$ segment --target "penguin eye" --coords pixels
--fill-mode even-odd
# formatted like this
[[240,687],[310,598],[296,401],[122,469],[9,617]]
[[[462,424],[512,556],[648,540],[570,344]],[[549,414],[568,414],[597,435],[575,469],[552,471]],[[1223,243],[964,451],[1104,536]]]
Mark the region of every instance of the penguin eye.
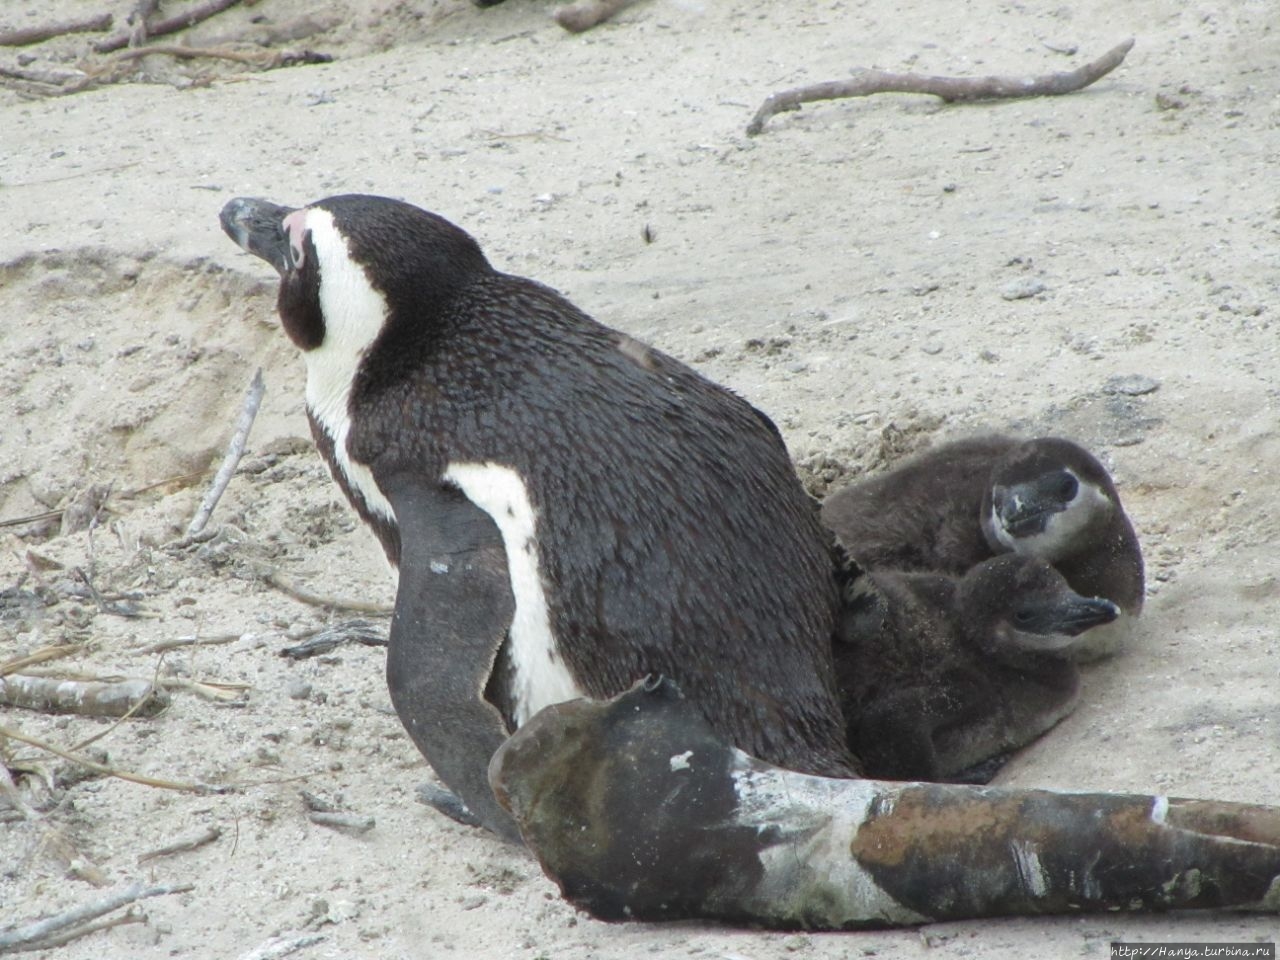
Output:
[[1065,471],[1060,474],[1055,482],[1055,495],[1064,503],[1069,502],[1075,498],[1078,492],[1079,485],[1075,476],[1069,472]]
[[1026,626],[1033,622],[1034,618],[1034,614],[1032,610],[1028,608],[1019,608],[1014,610],[1013,617],[1015,624],[1019,626]]

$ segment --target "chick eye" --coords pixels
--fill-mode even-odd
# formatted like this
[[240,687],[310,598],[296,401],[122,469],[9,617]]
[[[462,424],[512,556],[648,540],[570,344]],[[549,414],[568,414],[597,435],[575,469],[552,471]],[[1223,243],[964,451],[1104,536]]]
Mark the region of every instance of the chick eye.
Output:
[[1075,498],[1078,492],[1079,486],[1078,482],[1075,476],[1068,472],[1064,472],[1059,475],[1055,485],[1055,492],[1058,498],[1063,502],[1069,502]]
[[1031,623],[1034,618],[1034,612],[1028,609],[1015,609],[1013,616],[1014,622],[1020,626],[1025,626]]

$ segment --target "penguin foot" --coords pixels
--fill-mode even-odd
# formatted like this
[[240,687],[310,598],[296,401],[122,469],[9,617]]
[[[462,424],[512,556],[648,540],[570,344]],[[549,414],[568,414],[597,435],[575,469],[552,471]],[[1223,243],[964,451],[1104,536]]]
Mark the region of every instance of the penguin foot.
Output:
[[947,778],[947,782],[951,782],[959,784],[984,785],[988,784],[1011,758],[1013,753],[1004,753],[988,758],[962,770]]
[[483,826],[480,820],[466,806],[457,795],[432,783],[422,783],[415,788],[418,800],[454,821],[465,826],[479,828]]

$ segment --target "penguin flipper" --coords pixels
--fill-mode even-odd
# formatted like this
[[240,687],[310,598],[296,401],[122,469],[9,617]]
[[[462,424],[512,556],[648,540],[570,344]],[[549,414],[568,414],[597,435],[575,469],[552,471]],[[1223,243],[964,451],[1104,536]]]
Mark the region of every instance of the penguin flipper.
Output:
[[485,688],[513,617],[514,604],[503,541],[495,522],[459,491],[419,477],[401,475],[381,484],[395,512],[400,543],[399,583],[387,657],[387,678],[392,703],[402,723],[437,775],[485,827],[507,839],[520,842],[513,820],[497,803],[487,780],[488,760],[508,735],[500,711],[484,699]]

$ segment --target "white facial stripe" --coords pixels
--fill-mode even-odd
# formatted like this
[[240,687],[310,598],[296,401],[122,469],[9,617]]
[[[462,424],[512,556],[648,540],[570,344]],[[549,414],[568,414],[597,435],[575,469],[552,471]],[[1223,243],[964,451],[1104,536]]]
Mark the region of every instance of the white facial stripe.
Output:
[[998,520],[994,524],[994,532],[998,541],[1008,549],[1022,555],[1043,558],[1051,563],[1071,555],[1081,547],[1080,538],[1099,517],[1109,514],[1114,507],[1101,487],[1080,480],[1077,495],[1065,509],[1049,516],[1043,532],[1021,537],[1011,535]]
[[545,706],[586,696],[572,678],[558,650],[551,628],[543,581],[540,573],[536,536],[536,515],[521,477],[511,468],[489,463],[451,463],[444,475],[446,481],[458,487],[468,499],[493,519],[503,538],[515,606],[510,632],[510,652],[513,669],[512,692],[516,725],[521,726]]
[[335,460],[351,487],[359,490],[369,508],[389,520],[394,520],[393,508],[380,491],[368,467],[351,459],[346,446],[351,424],[348,407],[351,386],[361,360],[382,329],[388,310],[385,299],[370,283],[364,269],[350,258],[345,238],[338,231],[329,212],[321,209],[302,209],[285,218],[291,244],[310,230],[321,280],[319,294],[326,332],[320,346],[303,353],[307,369],[306,401],[308,409],[333,440]]

